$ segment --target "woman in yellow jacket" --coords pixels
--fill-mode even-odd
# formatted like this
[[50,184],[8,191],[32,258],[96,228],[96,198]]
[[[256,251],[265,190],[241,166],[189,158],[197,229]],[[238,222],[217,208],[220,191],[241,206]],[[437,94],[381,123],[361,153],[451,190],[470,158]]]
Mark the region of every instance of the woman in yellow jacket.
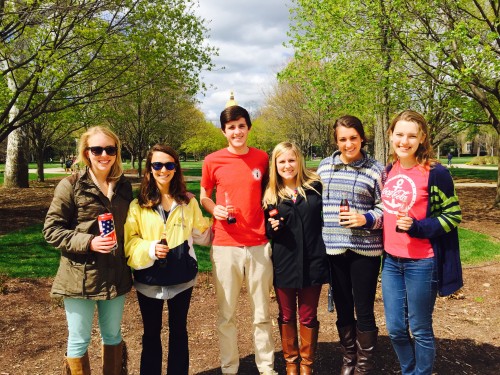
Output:
[[131,202],[125,227],[125,252],[128,259],[128,265],[133,269],[134,283],[137,293],[144,328],[140,370],[141,374],[160,375],[162,367],[162,351],[161,334],[163,306],[166,299],[169,312],[169,349],[166,374],[187,375],[189,368],[189,357],[187,327],[187,316],[197,272],[197,264],[192,242],[209,246],[211,239],[210,219],[204,217],[194,196],[187,192],[177,153],[168,146],[157,144],[151,148],[147,157],[144,177],[142,181],[139,197]]

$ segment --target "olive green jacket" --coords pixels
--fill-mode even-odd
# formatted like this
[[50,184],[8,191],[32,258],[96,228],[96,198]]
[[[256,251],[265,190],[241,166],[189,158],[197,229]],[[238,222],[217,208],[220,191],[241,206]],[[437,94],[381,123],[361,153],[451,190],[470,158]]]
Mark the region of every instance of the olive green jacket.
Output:
[[[62,180],[55,189],[54,197],[47,213],[43,230],[46,241],[61,251],[59,268],[52,287],[51,296],[55,297],[60,296],[74,298],[101,299],[111,299],[126,293],[131,289],[132,282],[131,275],[124,253],[124,225],[132,195],[131,185],[123,176],[117,181],[111,201],[97,187],[86,169],[77,175],[73,175]],[[114,253],[106,254],[90,251],[90,244],[93,238],[100,234],[97,216],[109,212],[113,214],[118,244],[118,248]]]

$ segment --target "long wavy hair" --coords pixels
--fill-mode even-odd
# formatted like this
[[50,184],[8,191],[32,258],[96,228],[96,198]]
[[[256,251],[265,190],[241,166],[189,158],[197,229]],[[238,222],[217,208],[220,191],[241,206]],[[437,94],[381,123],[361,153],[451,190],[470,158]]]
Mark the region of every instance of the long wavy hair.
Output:
[[79,153],[76,163],[83,163],[91,169],[91,162],[88,156],[89,150],[86,148],[90,146],[88,141],[91,136],[98,134],[102,134],[114,140],[114,146],[117,147],[117,152],[114,164],[113,164],[107,177],[107,180],[110,181],[118,180],[123,173],[123,169],[121,155],[121,143],[117,135],[113,131],[106,127],[102,126],[96,126],[88,129],[85,133],[81,135],[79,143]]
[[319,194],[317,190],[312,187],[312,183],[316,181],[321,182],[320,177],[315,172],[308,170],[305,166],[304,156],[296,144],[291,142],[282,142],[276,145],[272,153],[269,177],[269,181],[263,197],[263,207],[266,208],[270,205],[277,205],[281,200],[289,198],[282,178],[278,173],[276,159],[285,152],[291,151],[295,154],[297,162],[297,176],[296,176],[298,188],[297,189],[299,194],[306,198],[305,190],[310,189],[315,191]]
[[155,152],[161,152],[169,155],[174,159],[175,165],[175,172],[169,186],[169,194],[174,198],[177,203],[189,203],[189,199],[187,195],[186,184],[181,169],[179,157],[175,150],[169,146],[162,144],[155,144],[149,151],[147,156],[144,175],[141,184],[138,200],[139,205],[144,208],[151,208],[161,203],[161,194],[153,175],[151,163],[152,157]]
[[[418,164],[425,167],[434,165],[437,161],[434,157],[434,152],[430,142],[429,126],[424,116],[417,112],[412,110],[404,110],[393,118],[387,132],[388,137],[391,137],[398,121],[406,121],[415,123],[418,126],[420,134],[425,136],[423,142],[419,144],[418,148],[415,154],[416,158]],[[390,156],[389,161],[395,162],[399,159],[396,152],[393,148]]]

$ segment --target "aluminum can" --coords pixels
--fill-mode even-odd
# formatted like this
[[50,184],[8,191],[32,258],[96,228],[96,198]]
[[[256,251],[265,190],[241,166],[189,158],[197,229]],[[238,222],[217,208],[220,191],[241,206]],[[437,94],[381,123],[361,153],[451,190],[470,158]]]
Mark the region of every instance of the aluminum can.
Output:
[[114,219],[112,213],[106,213],[98,216],[98,220],[100,232],[102,237],[110,237],[114,240],[115,244],[114,246],[111,250],[113,251],[117,249],[117,240],[115,228],[114,223]]

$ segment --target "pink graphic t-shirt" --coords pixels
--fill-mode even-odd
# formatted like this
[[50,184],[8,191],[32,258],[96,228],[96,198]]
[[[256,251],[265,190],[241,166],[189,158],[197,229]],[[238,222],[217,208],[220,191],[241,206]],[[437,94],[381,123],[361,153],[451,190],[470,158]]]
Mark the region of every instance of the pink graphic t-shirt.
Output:
[[399,162],[395,162],[390,172],[382,192],[382,199],[384,207],[384,229],[383,234],[385,251],[393,256],[416,259],[429,258],[434,256],[433,250],[429,239],[415,238],[411,237],[406,233],[400,233],[396,231],[396,224],[398,209],[402,202],[406,202],[409,208],[408,215],[417,220],[425,219],[429,195],[428,188],[429,171],[420,165],[407,169],[402,168]]

